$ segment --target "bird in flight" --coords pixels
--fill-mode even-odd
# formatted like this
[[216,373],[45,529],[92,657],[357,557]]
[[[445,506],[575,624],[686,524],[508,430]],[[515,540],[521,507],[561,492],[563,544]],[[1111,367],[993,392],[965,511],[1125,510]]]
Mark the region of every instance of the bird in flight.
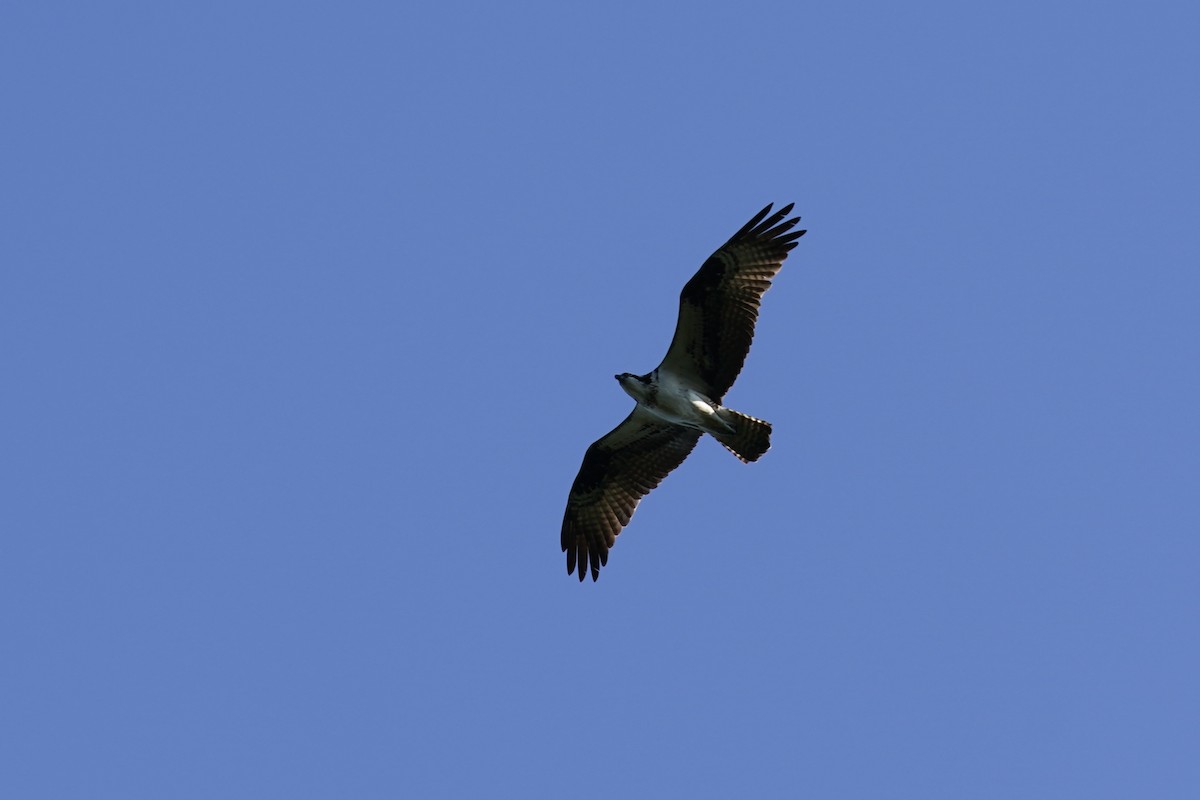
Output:
[[619,425],[589,447],[569,494],[561,532],[561,546],[566,555],[568,575],[577,570],[581,583],[588,569],[595,582],[619,533],[629,522],[639,502],[687,457],[705,432],[712,436],[744,463],[754,462],[770,448],[771,424],[724,407],[721,402],[740,372],[751,344],[761,299],[804,230],[792,230],[800,217],[787,218],[794,203],[772,213],[770,203],[709,257],[682,290],[676,331],[664,359],[654,370],[644,375],[625,373],[614,376],[624,391],[637,400],[633,411]]

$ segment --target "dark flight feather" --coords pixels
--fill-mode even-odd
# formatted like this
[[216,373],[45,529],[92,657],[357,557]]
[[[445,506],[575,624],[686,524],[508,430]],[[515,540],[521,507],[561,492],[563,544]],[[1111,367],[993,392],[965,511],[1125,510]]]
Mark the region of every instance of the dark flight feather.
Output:
[[692,377],[711,399],[720,403],[740,372],[750,348],[762,297],[781,267],[783,261],[806,230],[791,231],[800,218],[785,219],[794,206],[789,204],[768,217],[773,206],[769,204],[710,256],[681,292],[679,316],[673,340],[660,366],[678,375]]
[[561,534],[562,549],[567,552],[568,574],[578,569],[580,582],[589,566],[593,580],[597,580],[601,566],[606,564],[608,552],[623,527],[627,525],[641,499],[654,488],[687,457],[702,435],[700,431],[671,424],[638,406],[623,422],[588,448],[580,470],[571,488]]

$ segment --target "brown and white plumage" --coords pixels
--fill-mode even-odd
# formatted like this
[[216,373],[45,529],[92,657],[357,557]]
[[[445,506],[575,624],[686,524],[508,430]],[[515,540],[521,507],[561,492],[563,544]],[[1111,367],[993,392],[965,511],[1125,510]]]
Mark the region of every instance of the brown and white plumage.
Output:
[[708,258],[682,290],[676,331],[667,353],[658,368],[644,376],[616,375],[623,388],[639,402],[631,414],[619,425],[589,447],[570,492],[561,533],[569,574],[577,570],[581,582],[587,569],[596,581],[618,534],[629,521],[640,500],[685,459],[706,431],[744,462],[757,460],[769,446],[770,424],[722,407],[721,402],[741,370],[752,341],[762,296],[805,230],[792,231],[799,218],[785,219],[794,206],[790,204],[772,214],[769,204]]

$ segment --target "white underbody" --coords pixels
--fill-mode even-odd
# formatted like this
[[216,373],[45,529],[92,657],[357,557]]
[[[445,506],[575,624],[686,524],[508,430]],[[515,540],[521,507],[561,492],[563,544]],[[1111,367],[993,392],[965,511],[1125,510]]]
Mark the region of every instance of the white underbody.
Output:
[[735,430],[722,416],[723,409],[719,404],[687,385],[669,372],[657,371],[651,375],[658,392],[652,391],[634,379],[621,382],[622,387],[646,410],[671,423],[712,433],[731,433]]

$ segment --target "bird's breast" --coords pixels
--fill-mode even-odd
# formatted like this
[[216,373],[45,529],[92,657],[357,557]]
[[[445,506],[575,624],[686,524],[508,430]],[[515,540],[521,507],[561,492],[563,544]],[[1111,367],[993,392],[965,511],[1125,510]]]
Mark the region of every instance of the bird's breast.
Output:
[[[642,401],[643,405],[654,414],[671,423],[704,430],[712,430],[720,406],[702,394],[679,381],[672,376],[660,374],[656,389],[652,394],[652,402]],[[718,427],[725,427],[718,423]]]

